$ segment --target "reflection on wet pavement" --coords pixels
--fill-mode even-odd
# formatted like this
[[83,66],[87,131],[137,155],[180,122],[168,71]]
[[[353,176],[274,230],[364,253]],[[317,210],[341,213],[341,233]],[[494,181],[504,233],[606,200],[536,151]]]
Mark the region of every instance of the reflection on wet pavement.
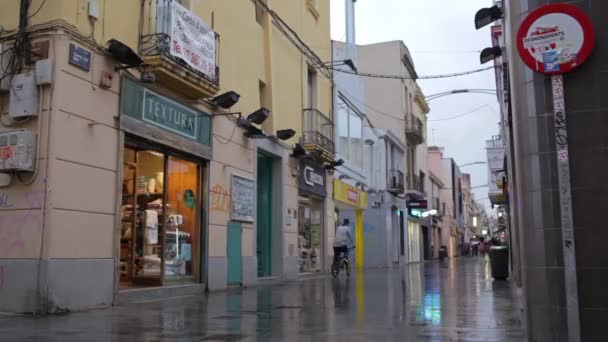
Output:
[[348,279],[344,277],[337,280],[327,278],[220,293],[213,293],[203,298],[185,297],[87,312],[40,318],[0,318],[0,341],[283,341],[524,341],[515,295],[510,282],[493,282],[486,260],[480,257],[412,265],[388,270],[367,270]]

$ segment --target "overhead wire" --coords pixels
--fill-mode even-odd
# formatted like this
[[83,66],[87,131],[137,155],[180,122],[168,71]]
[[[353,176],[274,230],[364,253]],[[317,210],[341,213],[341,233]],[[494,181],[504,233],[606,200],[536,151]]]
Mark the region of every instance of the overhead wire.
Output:
[[[32,14],[28,16],[28,20],[32,18],[40,12],[42,8],[45,4],[47,0],[43,0],[40,5],[38,9]],[[31,5],[31,0],[29,4],[28,6]]]
[[489,70],[496,68],[493,66],[472,70],[463,72],[444,74],[421,76],[416,77],[397,75],[381,74],[360,72],[356,72],[351,70],[337,68],[330,66],[327,67],[332,70],[343,73],[372,78],[392,79],[399,80],[407,80],[430,79],[439,79],[457,77],[469,75]]

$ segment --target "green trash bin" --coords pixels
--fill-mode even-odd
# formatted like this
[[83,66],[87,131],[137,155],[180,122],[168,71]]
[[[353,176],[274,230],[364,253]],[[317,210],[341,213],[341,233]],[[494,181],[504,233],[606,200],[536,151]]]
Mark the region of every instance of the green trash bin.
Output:
[[489,251],[490,257],[491,269],[492,277],[496,280],[506,280],[509,276],[509,252],[507,246],[492,246]]

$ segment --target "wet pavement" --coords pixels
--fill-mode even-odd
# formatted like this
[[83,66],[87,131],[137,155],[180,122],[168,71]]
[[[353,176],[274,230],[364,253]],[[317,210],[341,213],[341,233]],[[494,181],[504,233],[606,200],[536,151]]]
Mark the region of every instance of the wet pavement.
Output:
[[339,280],[325,278],[211,294],[205,297],[185,297],[64,315],[39,318],[21,317],[0,317],[0,341],[317,341],[524,341],[515,291],[510,282],[494,282],[490,275],[489,263],[482,257],[465,257],[441,263],[437,261],[386,270],[369,270],[353,275],[347,280],[342,273]]

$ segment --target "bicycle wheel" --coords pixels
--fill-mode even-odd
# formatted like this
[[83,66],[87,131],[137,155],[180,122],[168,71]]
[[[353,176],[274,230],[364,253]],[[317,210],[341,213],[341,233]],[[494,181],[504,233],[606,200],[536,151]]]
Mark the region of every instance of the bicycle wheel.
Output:
[[332,262],[331,269],[331,273],[334,278],[336,278],[338,276],[339,272],[339,268],[337,267],[335,262]]
[[344,263],[344,267],[348,278],[349,277],[350,277],[351,272],[350,271],[350,264],[349,262],[345,260]]

